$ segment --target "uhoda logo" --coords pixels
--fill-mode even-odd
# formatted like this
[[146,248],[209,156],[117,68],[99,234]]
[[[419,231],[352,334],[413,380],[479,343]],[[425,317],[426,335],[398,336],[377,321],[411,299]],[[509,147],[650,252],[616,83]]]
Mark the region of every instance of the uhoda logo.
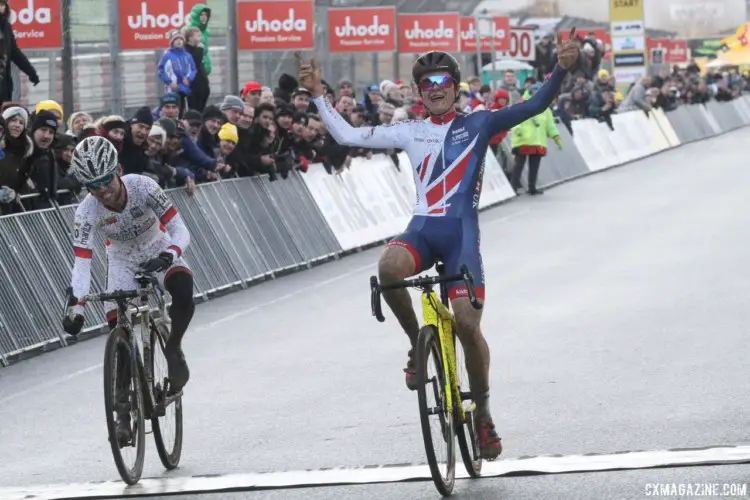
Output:
[[350,16],[346,16],[344,26],[335,26],[335,34],[339,37],[354,37],[377,36],[386,36],[390,35],[390,26],[386,24],[379,24],[379,15],[374,15],[372,21],[372,25],[353,25]]
[[[461,32],[461,36],[462,40],[467,41],[476,40],[477,35],[473,21],[472,23],[468,25],[467,30]],[[495,38],[498,39],[502,39],[506,37],[506,33],[504,29],[497,27],[493,25]],[[484,38],[484,35],[481,36]]]
[[33,23],[44,24],[51,24],[51,9],[47,8],[43,8],[35,9],[34,0],[28,0],[26,7],[17,12],[12,8],[10,12],[10,23],[14,24],[17,22],[23,25],[28,25]]
[[437,29],[423,29],[420,27],[419,20],[415,20],[412,29],[405,31],[405,36],[407,40],[420,40],[443,39],[451,39],[455,37],[455,30],[451,28],[446,28],[444,20],[440,20]]
[[189,20],[185,13],[185,8],[183,0],[178,2],[178,11],[172,15],[166,14],[153,15],[149,12],[147,2],[142,1],[140,14],[136,16],[129,15],[127,20],[128,26],[132,29],[152,29],[159,28],[163,29],[170,28],[182,28]]
[[267,32],[271,33],[288,32],[303,32],[307,31],[307,20],[303,19],[296,19],[294,7],[288,10],[288,18],[283,20],[279,19],[265,20],[263,9],[257,9],[257,18],[254,20],[246,20],[245,25],[246,31],[252,33],[260,33]]

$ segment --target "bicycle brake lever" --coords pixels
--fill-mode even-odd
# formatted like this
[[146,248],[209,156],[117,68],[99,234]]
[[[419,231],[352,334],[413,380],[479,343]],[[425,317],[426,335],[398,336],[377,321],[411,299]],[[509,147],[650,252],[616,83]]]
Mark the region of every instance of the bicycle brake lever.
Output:
[[382,306],[380,298],[381,294],[380,288],[378,282],[377,277],[371,276],[370,280],[371,292],[371,305],[372,315],[380,322],[384,322],[385,319],[382,313]]

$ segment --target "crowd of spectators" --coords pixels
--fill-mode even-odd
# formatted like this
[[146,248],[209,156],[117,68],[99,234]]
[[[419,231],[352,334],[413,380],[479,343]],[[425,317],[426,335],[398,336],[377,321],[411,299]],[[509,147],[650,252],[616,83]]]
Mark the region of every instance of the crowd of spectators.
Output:
[[[750,89],[750,80],[734,69],[724,72],[709,72],[703,77],[699,66],[693,62],[684,68],[676,65],[671,70],[663,68],[654,76],[645,76],[630,86],[625,96],[616,90],[616,82],[607,70],[601,67],[606,52],[603,42],[597,39],[595,33],[589,32],[582,39],[581,61],[577,69],[567,80],[555,106],[555,113],[572,135],[571,121],[576,119],[591,118],[604,122],[614,131],[611,114],[639,109],[645,112],[658,108],[668,112],[683,104],[703,104],[710,100],[730,101]],[[524,82],[526,89],[548,74],[554,65],[556,54],[553,34],[548,34],[537,45],[534,77]]]
[[[165,88],[157,108],[140,108],[131,116],[104,116],[95,120],[85,112],[73,112],[63,125],[64,111],[56,101],[42,101],[31,111],[14,102],[4,102],[0,111],[0,213],[5,214],[77,202],[82,187],[67,173],[75,144],[91,134],[106,136],[117,146],[123,174],[136,173],[151,176],[164,188],[183,187],[192,195],[197,184],[223,178],[268,175],[272,181],[287,178],[292,170],[306,172],[311,163],[320,163],[330,175],[349,169],[353,158],[381,153],[391,156],[398,169],[398,150],[367,150],[338,144],[327,132],[308,91],[301,87],[294,76],[283,73],[273,89],[253,80],[245,84],[238,96],[229,95],[211,100],[218,104],[208,105],[210,61],[207,56],[209,8],[198,4],[191,12],[191,24],[171,34],[157,72]],[[641,79],[622,100],[608,71],[601,68],[604,46],[590,34],[582,40],[581,62],[567,80],[553,107],[554,114],[572,133],[571,120],[590,117],[612,125],[611,114],[622,110],[661,108],[669,111],[681,103],[702,103],[710,99],[731,100],[749,84],[736,73],[701,77],[695,65]],[[428,113],[409,82],[384,80],[357,93],[352,82],[344,79],[333,85],[326,82],[326,99],[354,126],[387,124],[404,120],[425,118]],[[477,76],[461,82],[456,110],[464,113],[513,105],[533,95],[556,62],[554,36],[548,35],[538,44],[535,72],[519,85],[515,72],[505,71],[498,89],[494,91]],[[514,163],[500,160],[517,188],[522,159],[516,157]],[[529,152],[520,127],[512,137],[515,156],[518,142]],[[507,132],[494,137],[490,144],[497,155]],[[534,137],[531,143],[537,152],[546,142],[546,137]],[[548,136],[560,142],[553,122],[546,126]]]

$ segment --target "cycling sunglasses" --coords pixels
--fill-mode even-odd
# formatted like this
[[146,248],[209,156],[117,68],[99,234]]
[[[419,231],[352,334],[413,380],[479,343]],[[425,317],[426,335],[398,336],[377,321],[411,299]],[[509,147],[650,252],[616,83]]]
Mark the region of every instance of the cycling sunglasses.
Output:
[[116,174],[112,173],[98,180],[90,182],[85,184],[85,187],[89,190],[97,190],[109,185],[113,180]]
[[429,91],[433,90],[436,86],[440,89],[448,89],[454,87],[455,83],[451,76],[447,75],[434,75],[422,79],[419,83],[419,89],[423,91]]

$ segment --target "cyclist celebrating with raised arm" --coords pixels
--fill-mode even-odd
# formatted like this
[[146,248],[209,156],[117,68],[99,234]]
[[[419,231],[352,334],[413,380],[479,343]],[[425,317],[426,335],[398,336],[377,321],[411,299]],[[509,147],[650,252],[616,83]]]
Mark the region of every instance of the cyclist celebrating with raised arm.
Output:
[[[93,239],[93,232],[98,229],[107,238],[106,249],[108,262],[107,292],[136,289],[135,277],[138,268],[148,272],[163,273],[163,283],[173,300],[169,309],[171,331],[165,350],[172,392],[178,393],[189,379],[189,370],[181,348],[181,342],[194,313],[192,273],[181,256],[190,241],[190,235],[182,219],[167,196],[157,183],[148,177],[135,174],[122,176],[116,148],[105,137],[93,136],[85,139],[76,146],[71,163],[73,174],[90,192],[77,208],[75,215],[73,244],[75,260],[72,276],[72,292],[74,297],[82,297],[89,294]],[[75,305],[74,318],[67,314],[63,321],[63,330],[74,336],[80,334],[84,321],[82,305]],[[130,434],[129,412],[124,409],[118,415],[118,434]],[[108,303],[107,319],[111,329],[117,324],[117,303]],[[118,381],[127,384],[130,379],[128,372],[118,375]],[[127,395],[127,387],[118,386],[118,393]]]
[[[480,240],[478,209],[485,155],[492,137],[542,113],[552,102],[559,91],[565,75],[579,59],[579,44],[573,27],[569,41],[563,42],[558,34],[558,62],[549,79],[533,97],[525,102],[495,111],[480,111],[467,115],[457,114],[454,110],[461,75],[457,60],[448,53],[435,51],[422,54],[413,65],[412,76],[430,116],[425,121],[408,121],[374,127],[354,128],[331,107],[326,98],[321,72],[314,59],[306,64],[297,53],[300,66],[299,82],[311,92],[322,119],[334,139],[342,145],[376,149],[404,149],[413,167],[416,190],[416,204],[413,218],[403,233],[388,244],[379,261],[379,276],[382,284],[405,279],[430,268],[438,257],[444,262],[447,275],[461,274],[460,267],[465,264],[475,277],[477,298],[484,302],[484,275],[479,246]],[[501,453],[502,447],[491,416],[489,400],[489,349],[480,329],[481,311],[472,308],[465,285],[450,287],[449,293],[457,324],[457,329],[466,357],[466,366],[476,409],[477,428],[481,457],[492,460]],[[406,386],[415,391],[417,379],[413,355],[419,331],[419,324],[407,289],[383,291],[384,298],[412,343],[406,371]]]

